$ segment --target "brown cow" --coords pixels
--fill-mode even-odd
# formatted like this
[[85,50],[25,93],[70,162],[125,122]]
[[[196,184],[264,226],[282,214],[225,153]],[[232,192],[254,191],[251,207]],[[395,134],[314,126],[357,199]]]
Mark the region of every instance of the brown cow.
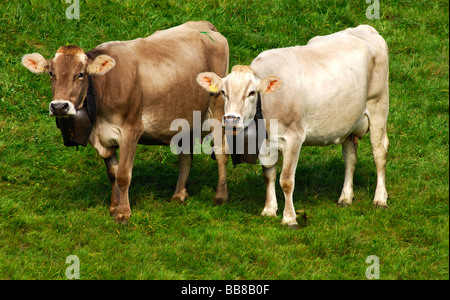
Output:
[[[227,41],[210,22],[189,22],[173,28],[156,32],[150,36],[129,41],[117,41],[104,43],[85,53],[81,48],[74,46],[61,47],[53,58],[48,60],[38,53],[25,55],[22,60],[23,65],[34,73],[48,73],[51,77],[53,100],[50,105],[50,115],[56,116],[66,145],[84,144],[74,138],[78,133],[78,137],[85,135],[104,160],[112,187],[111,205],[110,210],[116,221],[126,222],[131,214],[128,195],[133,165],[137,144],[154,145],[168,145],[176,132],[170,130],[171,122],[175,119],[186,119],[192,127],[194,111],[201,111],[202,121],[209,118],[221,118],[223,114],[223,100],[215,95],[206,92],[196,84],[196,75],[201,72],[210,71],[225,77],[228,69],[229,50]],[[180,153],[179,158],[179,175],[177,185],[172,199],[183,203],[187,196],[186,184],[192,161],[192,154]],[[219,170],[219,181],[214,202],[221,203],[228,199],[228,191],[226,181],[226,164],[229,157],[222,151],[217,151],[216,158]],[[95,100],[89,103],[89,95],[95,93]],[[118,160],[116,151],[120,146],[120,161]]]

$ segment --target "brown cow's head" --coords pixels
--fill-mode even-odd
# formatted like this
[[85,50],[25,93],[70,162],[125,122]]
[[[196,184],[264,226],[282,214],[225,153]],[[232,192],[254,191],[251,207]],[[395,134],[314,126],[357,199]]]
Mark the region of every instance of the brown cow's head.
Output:
[[66,117],[76,114],[76,110],[81,108],[87,92],[88,86],[88,75],[101,75],[105,74],[115,66],[115,60],[109,56],[105,55],[99,55],[93,60],[89,59],[83,50],[77,46],[66,46],[59,48],[54,58],[47,60],[41,54],[36,53],[25,55],[22,59],[22,64],[29,70],[34,73],[48,73],[51,79],[53,99],[49,107],[50,115],[60,117]]
[[235,128],[233,134],[239,133],[242,130],[254,119],[256,113],[257,99],[257,93],[272,93],[282,86],[282,82],[280,78],[273,76],[266,77],[262,80],[258,78],[253,70],[249,66],[237,65],[232,68],[231,74],[223,78],[211,72],[201,73],[197,76],[197,82],[204,88],[212,93],[222,93],[225,103],[223,121],[223,126],[227,128]]

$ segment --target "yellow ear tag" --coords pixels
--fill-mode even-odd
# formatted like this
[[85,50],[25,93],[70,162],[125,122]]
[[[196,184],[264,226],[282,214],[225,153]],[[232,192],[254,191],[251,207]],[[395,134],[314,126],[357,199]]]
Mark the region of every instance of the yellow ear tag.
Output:
[[218,90],[217,86],[210,85],[210,91],[213,92],[217,92]]

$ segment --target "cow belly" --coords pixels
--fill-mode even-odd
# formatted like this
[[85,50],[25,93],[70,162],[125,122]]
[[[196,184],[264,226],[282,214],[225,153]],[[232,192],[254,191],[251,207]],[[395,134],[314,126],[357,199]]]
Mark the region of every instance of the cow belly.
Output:
[[138,144],[145,145],[169,145],[171,137],[168,136],[164,138],[160,136],[157,139],[152,133],[148,132],[144,132],[140,138],[138,142]]
[[334,144],[341,144],[350,134],[354,133],[360,137],[366,133],[368,128],[368,119],[365,111],[356,111],[353,113],[349,113],[345,116],[336,116],[324,114],[320,116],[311,116],[307,118],[306,127],[306,137],[304,145],[309,146],[324,146]]
[[150,145],[169,145],[173,137],[178,134],[181,130],[188,130],[192,133],[194,126],[200,130],[199,134],[203,135],[202,129],[203,120],[205,119],[207,111],[209,97],[200,97],[196,95],[189,96],[191,97],[186,97],[186,101],[176,107],[163,105],[157,108],[153,107],[151,112],[147,111],[144,111],[142,117],[142,122],[144,130],[142,135],[139,140],[139,144]]

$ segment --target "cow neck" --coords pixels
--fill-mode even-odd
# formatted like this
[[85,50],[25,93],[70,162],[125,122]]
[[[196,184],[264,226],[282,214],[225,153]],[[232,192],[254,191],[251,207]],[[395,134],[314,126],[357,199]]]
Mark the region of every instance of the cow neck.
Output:
[[85,109],[88,113],[91,123],[95,123],[95,111],[96,107],[95,102],[95,93],[92,81],[92,79],[91,75],[88,75],[88,88],[86,94],[86,95],[83,99],[81,107],[75,110]]

